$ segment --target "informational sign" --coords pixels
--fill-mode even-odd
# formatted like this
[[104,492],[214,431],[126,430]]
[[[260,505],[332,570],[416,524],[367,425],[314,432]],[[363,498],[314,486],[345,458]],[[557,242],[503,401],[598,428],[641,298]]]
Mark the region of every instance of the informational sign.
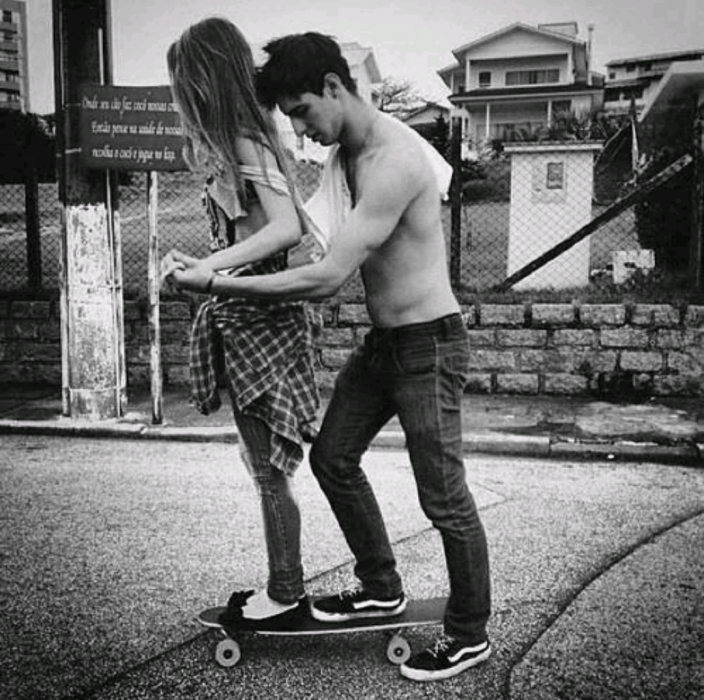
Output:
[[80,135],[81,161],[85,167],[92,168],[128,170],[164,170],[175,171],[188,169],[181,154],[183,144],[182,131],[178,113],[168,86],[143,87],[129,87],[94,85],[83,85],[81,92],[80,115]]

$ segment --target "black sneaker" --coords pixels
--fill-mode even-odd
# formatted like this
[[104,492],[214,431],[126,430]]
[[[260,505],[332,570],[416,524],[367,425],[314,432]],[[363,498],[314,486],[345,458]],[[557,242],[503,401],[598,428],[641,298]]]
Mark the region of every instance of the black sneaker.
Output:
[[242,608],[246,605],[247,599],[253,595],[255,591],[240,591],[233,593],[229,600],[226,609],[218,616],[218,623],[220,627],[239,630],[286,631],[296,629],[309,614],[309,602],[307,596],[302,597],[295,606],[288,610],[279,614],[259,619],[244,618]]
[[219,615],[217,623],[221,626],[232,626],[241,622],[242,616],[242,608],[246,603],[248,598],[255,594],[255,589],[243,591],[235,591],[230,597],[224,611]]
[[491,647],[488,641],[472,646],[448,636],[443,636],[431,647],[413,656],[405,663],[400,666],[400,672],[405,677],[417,681],[433,681],[449,678],[485,661],[491,655]]
[[325,622],[335,622],[375,617],[392,617],[400,614],[405,610],[407,603],[404,593],[392,598],[374,597],[362,589],[345,590],[337,595],[316,599],[311,607],[311,614],[317,620]]

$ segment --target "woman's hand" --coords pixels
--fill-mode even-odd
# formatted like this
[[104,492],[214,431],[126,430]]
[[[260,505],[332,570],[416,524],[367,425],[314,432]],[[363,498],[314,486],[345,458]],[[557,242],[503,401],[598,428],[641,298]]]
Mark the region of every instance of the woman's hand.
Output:
[[177,261],[175,254],[180,255],[177,250],[172,250],[163,257],[160,264],[160,285],[163,286],[171,281],[170,278],[172,274],[175,270],[184,268],[184,264]]
[[179,290],[185,289],[197,292],[205,292],[214,274],[213,269],[202,260],[189,256],[174,249],[169,252],[161,261],[160,272],[160,278],[162,285],[166,284]]

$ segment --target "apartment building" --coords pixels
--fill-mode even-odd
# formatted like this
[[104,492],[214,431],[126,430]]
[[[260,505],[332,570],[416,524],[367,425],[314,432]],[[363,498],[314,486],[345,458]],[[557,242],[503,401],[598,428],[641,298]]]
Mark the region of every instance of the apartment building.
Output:
[[604,109],[612,113],[627,113],[631,108],[631,104],[634,103],[638,114],[650,103],[662,78],[673,63],[704,60],[704,49],[698,49],[633,57],[610,61],[606,64],[607,74],[605,84]]
[[17,0],[0,0],[0,109],[14,109],[24,111],[29,111],[29,92],[26,7],[25,3]]

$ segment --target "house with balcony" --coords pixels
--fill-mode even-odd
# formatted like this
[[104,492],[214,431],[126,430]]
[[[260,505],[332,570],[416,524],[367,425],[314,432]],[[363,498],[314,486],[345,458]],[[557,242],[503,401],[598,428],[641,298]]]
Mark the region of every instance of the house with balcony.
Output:
[[658,89],[658,85],[672,64],[704,60],[704,49],[699,49],[640,56],[610,61],[606,63],[607,74],[605,83],[604,110],[614,114],[623,114],[629,112],[633,103],[638,114],[651,102]]
[[454,63],[437,72],[451,91],[448,99],[454,108],[452,116],[462,118],[463,144],[466,148],[475,149],[488,142],[515,138],[517,134],[549,126],[558,112],[586,113],[601,107],[603,95],[603,76],[591,71],[591,25],[588,39],[580,38],[577,23],[571,22],[533,26],[518,22],[453,49]]

